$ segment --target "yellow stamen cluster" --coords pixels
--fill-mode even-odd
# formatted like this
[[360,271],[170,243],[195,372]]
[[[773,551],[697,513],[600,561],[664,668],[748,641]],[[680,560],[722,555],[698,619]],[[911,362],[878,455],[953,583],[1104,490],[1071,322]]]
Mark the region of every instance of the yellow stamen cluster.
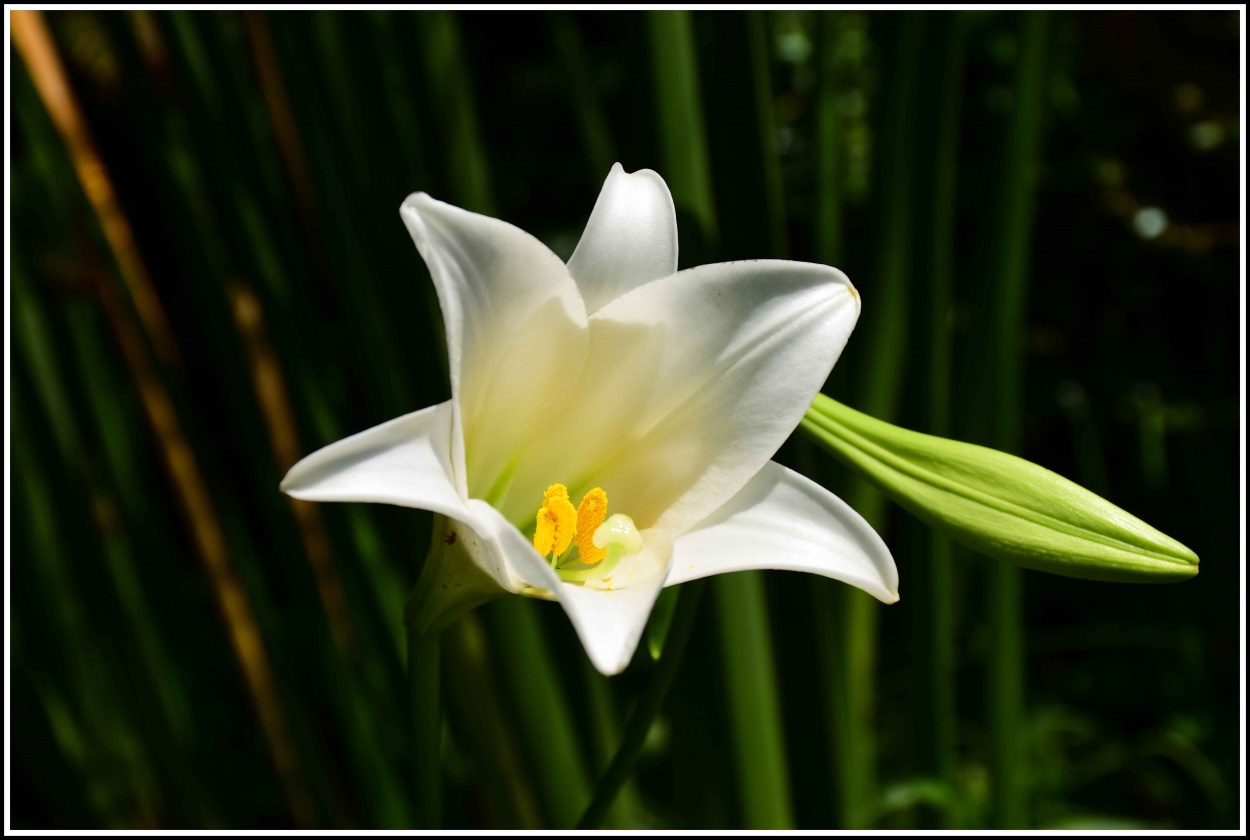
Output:
[[566,486],[555,483],[547,488],[542,506],[536,515],[536,526],[533,543],[540,555],[560,557],[575,540],[580,553],[580,562],[585,565],[591,565],[601,562],[606,550],[594,546],[592,539],[596,530],[603,522],[606,516],[608,504],[606,493],[600,488],[595,488],[586,493],[576,510],[572,506]]

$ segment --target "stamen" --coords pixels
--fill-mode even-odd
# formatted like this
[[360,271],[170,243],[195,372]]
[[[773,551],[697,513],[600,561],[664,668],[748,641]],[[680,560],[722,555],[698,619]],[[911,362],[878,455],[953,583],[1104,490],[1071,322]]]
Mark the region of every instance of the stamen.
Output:
[[595,565],[605,557],[605,550],[594,543],[593,538],[597,530],[604,521],[608,506],[608,499],[605,491],[597,487],[586,493],[577,509],[577,516],[575,540],[579,552],[580,562],[585,565]]
[[536,516],[536,528],[533,543],[536,551],[543,556],[553,555],[557,558],[566,551],[573,539],[576,529],[577,513],[568,498],[567,488],[559,483],[548,487],[544,495],[544,501]]
[[[598,486],[587,492],[576,509],[571,505],[566,485],[552,484],[545,491],[542,505],[537,513],[533,543],[537,552],[547,558],[562,581],[612,588],[611,574],[625,556],[639,553],[643,546],[643,538],[631,518],[620,513],[607,518],[608,500],[606,492]],[[575,541],[577,550],[573,551],[569,548]]]

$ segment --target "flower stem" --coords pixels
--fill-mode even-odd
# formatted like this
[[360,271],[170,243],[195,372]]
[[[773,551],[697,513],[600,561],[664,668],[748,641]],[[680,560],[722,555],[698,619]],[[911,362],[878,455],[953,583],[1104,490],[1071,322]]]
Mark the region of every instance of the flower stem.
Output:
[[710,165],[707,158],[707,143],[699,81],[697,54],[690,13],[686,10],[659,10],[647,12],[652,52],[661,150],[670,189],[677,207],[690,213],[697,221],[704,242],[715,242],[718,238]]
[[[998,229],[992,241],[999,243],[984,280],[989,290],[985,322],[988,351],[984,375],[991,387],[987,443],[1008,452],[1018,452],[1021,442],[1020,414],[1022,409],[1023,349],[1020,339],[1025,330],[1025,304],[1044,83],[1043,62],[1047,15],[1032,11],[1020,17],[1022,50],[1015,80],[1015,109],[1007,130],[996,208]],[[997,828],[1027,828],[1027,790],[1024,733],[1022,598],[1019,569],[1003,564],[994,564],[987,593],[992,647],[988,665],[990,686],[991,776],[995,781],[992,793],[991,826]]]
[[699,580],[683,585],[670,633],[663,651],[647,686],[630,718],[614,758],[601,777],[592,800],[576,826],[580,830],[596,829],[601,825],[619,792],[631,775],[648,732],[673,682],[695,619],[705,581]]
[[414,829],[435,829],[440,827],[441,785],[441,753],[440,650],[441,633],[423,634],[413,622],[408,624],[408,668],[412,722],[413,786],[413,808],[417,822]]
[[[875,282],[864,293],[873,295],[874,305],[866,311],[860,327],[867,340],[859,345],[858,376],[854,389],[856,405],[876,418],[891,419],[897,416],[905,377],[909,313],[915,150],[917,119],[913,105],[921,72],[920,51],[926,19],[913,14],[885,21],[883,28],[882,68],[885,76],[880,147],[881,159],[891,161],[875,183],[877,238],[874,245]],[[822,641],[842,648],[825,659],[835,665],[835,673],[825,679],[842,680],[830,702],[831,724],[836,749],[837,789],[842,829],[868,829],[875,820],[878,793],[875,707],[878,604],[863,592],[846,588],[829,608],[842,618],[839,637]],[[854,480],[843,498],[879,532],[886,531],[888,513],[884,497],[862,480]]]
[[535,787],[535,776],[527,771],[517,728],[509,719],[510,698],[502,689],[497,665],[481,613],[471,612],[449,626],[442,638],[442,652],[449,666],[443,671],[445,707],[452,739],[457,751],[463,751],[471,763],[473,776],[483,797],[480,813],[484,818],[478,824],[509,827],[519,830],[536,830],[545,826]]
[[520,730],[520,742],[549,826],[566,826],[574,820],[589,797],[589,775],[573,719],[566,711],[572,707],[551,653],[554,648],[543,629],[540,610],[547,605],[525,598],[508,597],[500,600],[486,614],[493,649],[497,652],[501,684],[513,710],[512,718]]
[[[921,98],[926,110],[924,119],[934,126],[932,147],[921,161],[933,174],[928,181],[927,202],[932,220],[926,241],[918,242],[921,264],[929,266],[929,283],[921,285],[922,308],[927,314],[927,384],[925,424],[930,435],[949,435],[951,426],[952,308],[959,129],[969,16],[962,12],[951,15],[934,15],[930,49],[925,56],[935,71],[923,80],[927,87]],[[929,564],[916,570],[922,577],[922,588],[931,594],[920,607],[928,632],[917,650],[922,689],[916,692],[915,719],[924,722],[919,750],[920,769],[955,790],[956,783],[956,614],[955,605],[956,577],[951,542],[935,529],[928,534]],[[937,815],[943,829],[957,828],[958,811],[948,803]]]
[[716,577],[715,587],[723,663],[738,775],[742,812],[746,827],[752,829],[789,829],[794,827],[788,768],[764,579],[761,572],[742,572]]
[[442,535],[445,527],[443,516],[435,516],[433,524],[429,553],[418,572],[418,581],[405,606],[404,621],[407,635],[409,704],[411,716],[412,780],[412,805],[417,829],[439,828],[441,821],[441,751],[442,729],[440,669],[441,625],[432,625],[423,606],[427,593],[442,577],[447,551]]
[[[592,726],[592,744],[594,772],[596,776],[606,771],[615,757],[619,746],[625,720],[614,699],[609,682],[611,678],[603,676],[587,658],[583,664],[589,715]],[[630,779],[626,779],[609,810],[604,822],[608,828],[629,829],[640,807],[638,791]],[[678,595],[681,587],[672,587],[663,591]]]
[[815,222],[813,237],[816,261],[828,265],[838,265],[843,257],[842,242],[842,196],[844,176],[844,120],[840,97],[845,94],[841,87],[840,64],[837,45],[839,17],[837,13],[825,12],[818,16],[818,79],[815,112],[817,139],[816,147]]
[[[709,51],[709,74],[719,85],[745,94],[730,107],[713,97],[707,100],[708,125],[716,135],[741,138],[722,149],[706,148],[699,150],[715,171],[734,175],[716,180],[719,240],[714,252],[719,259],[760,255],[785,259],[789,254],[782,173],[776,142],[777,132],[767,16],[758,10],[743,15],[702,18],[695,25],[705,44],[718,45]],[[712,584],[720,630],[722,660],[737,785],[743,828],[792,829],[794,822],[789,767],[771,635],[766,582],[761,572],[747,572],[720,577]],[[764,219],[746,225],[735,207],[758,206],[764,210]]]

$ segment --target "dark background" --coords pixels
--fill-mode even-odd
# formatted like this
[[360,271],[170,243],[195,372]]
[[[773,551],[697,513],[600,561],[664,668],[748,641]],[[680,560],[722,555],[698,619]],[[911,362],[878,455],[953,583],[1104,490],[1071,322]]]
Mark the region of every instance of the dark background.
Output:
[[[671,148],[675,100],[657,13],[53,13],[43,16],[167,322],[172,351],[119,264],[20,52],[12,46],[11,269],[11,825],[21,828],[408,826],[401,608],[429,539],[427,513],[355,504],[292,508],[275,488],[290,462],[327,442],[447,397],[437,302],[395,209],[415,190],[510,221],[569,256],[611,163],[660,171],[677,197],[683,267],[739,257],[835,261],[863,292],[866,312],[826,391],[856,407],[874,329],[899,340],[897,423],[925,430],[928,193],[939,99],[937,60],[951,33],[953,13],[700,13],[689,16],[717,225],[711,234]],[[1025,827],[1230,828],[1238,823],[1241,554],[1239,548],[1240,89],[1238,12],[1048,12],[1021,349],[1020,454],[1086,486],[1194,549],[1203,571],[1182,586],[1110,585],[1025,573],[1022,608],[1024,695],[1019,759],[1028,777]],[[623,677],[599,680],[558,608],[508,598],[465,622],[445,648],[448,719],[445,795],[448,827],[566,826],[578,813],[649,670],[645,652]],[[996,641],[985,618],[987,560],[957,555],[957,770],[945,782],[933,780],[918,749],[925,631],[925,531],[893,508],[883,530],[900,567],[902,602],[878,611],[875,662],[876,796],[869,825],[994,827],[986,662]],[[1002,221],[994,197],[1004,178],[1024,15],[965,12],[953,246],[951,436],[972,436],[981,303]],[[728,828],[752,825],[734,789],[751,771],[736,769],[714,597],[707,599],[676,684],[614,824],[633,827]],[[820,606],[805,575],[765,578],[795,825],[808,829],[843,825],[821,653]],[[587,766],[551,795],[555,739],[524,696],[542,684]],[[874,283],[891,248],[910,249],[899,320],[873,321]],[[788,446],[778,456],[844,488],[845,471],[826,456]],[[836,162],[838,227],[820,226],[822,152]],[[155,434],[149,413],[166,404],[181,435]],[[894,74],[906,49],[921,50],[910,88]],[[832,149],[817,121],[824,100],[836,103]],[[882,245],[893,212],[911,238]],[[168,470],[188,453],[198,469],[189,476]]]

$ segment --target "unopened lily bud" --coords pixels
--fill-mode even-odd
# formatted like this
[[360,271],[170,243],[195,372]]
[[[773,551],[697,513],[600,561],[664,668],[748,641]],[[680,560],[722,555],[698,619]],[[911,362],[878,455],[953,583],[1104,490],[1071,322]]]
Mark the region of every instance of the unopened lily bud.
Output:
[[902,429],[851,409],[823,395],[817,396],[800,426],[821,445],[922,521],[976,552],[1026,568],[1085,579],[1126,582],[1166,582],[1188,579],[1198,573],[1198,557],[1183,545],[1075,483],[1026,460],[993,449]]

